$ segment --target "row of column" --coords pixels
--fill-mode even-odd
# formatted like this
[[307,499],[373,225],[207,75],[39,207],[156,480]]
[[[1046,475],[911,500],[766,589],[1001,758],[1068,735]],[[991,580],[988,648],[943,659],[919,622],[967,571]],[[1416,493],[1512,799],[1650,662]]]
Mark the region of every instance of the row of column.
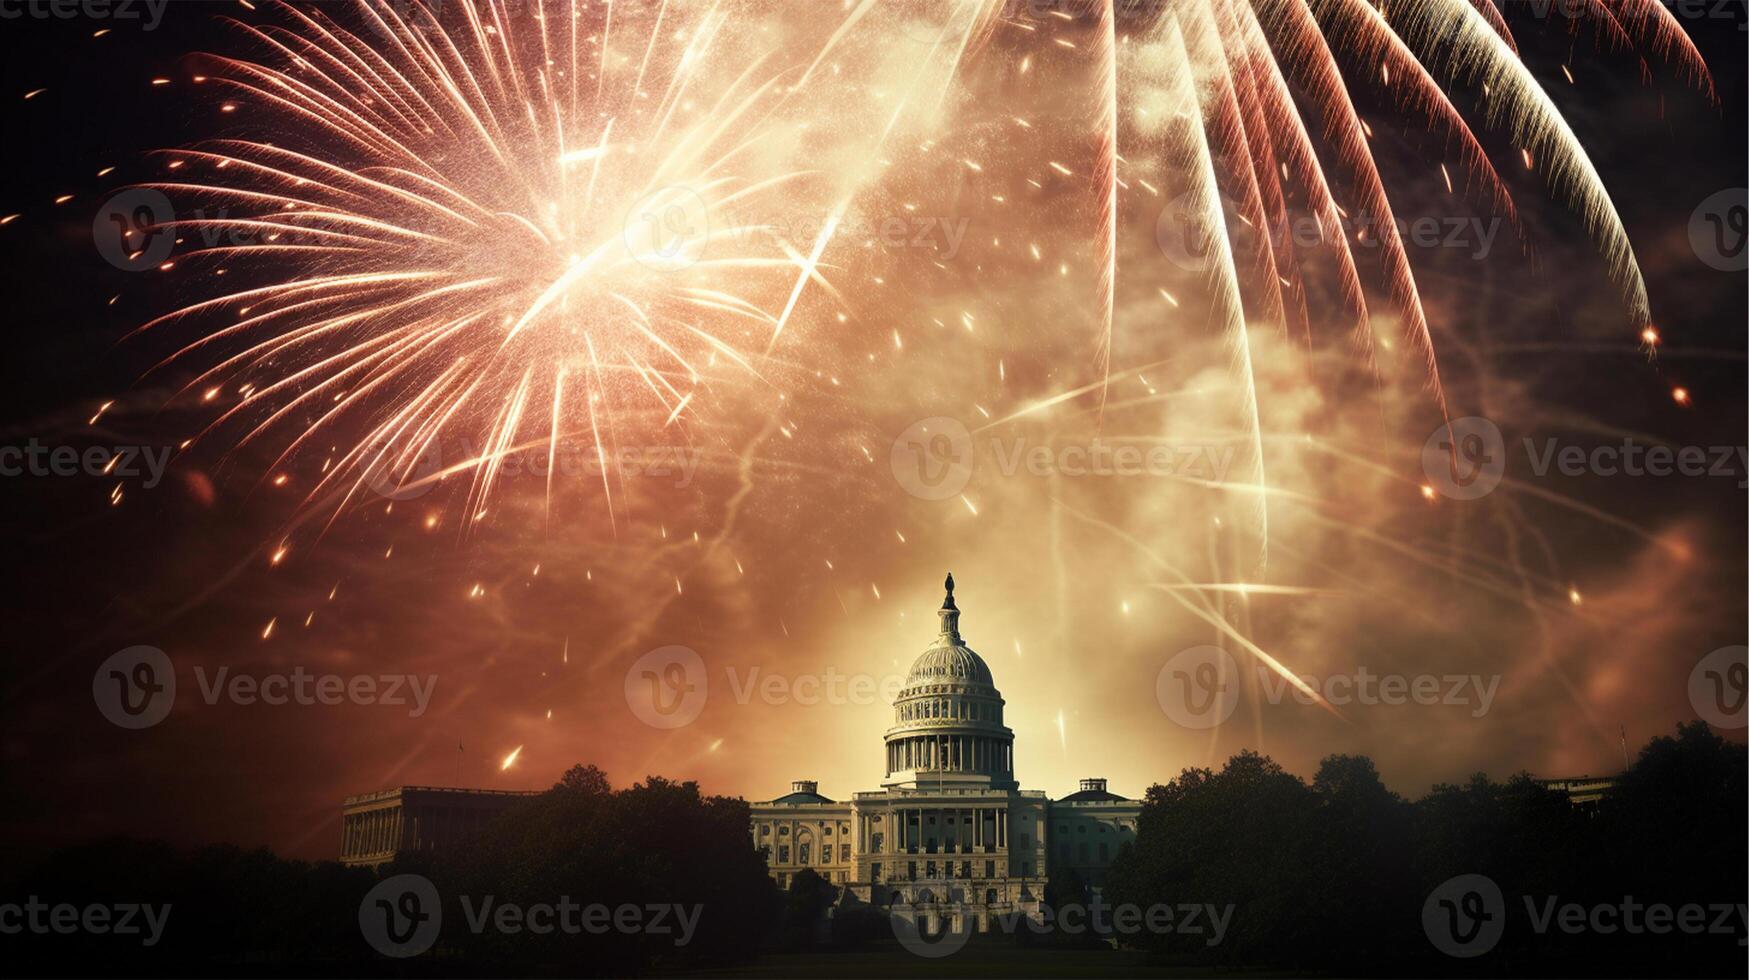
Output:
[[890,741],[887,745],[887,772],[924,770],[935,771],[960,771],[1005,774],[1012,772],[1012,744],[995,738],[967,735],[926,735]]
[[934,699],[913,701],[903,705],[897,710],[897,720],[904,722],[938,719],[947,720],[972,720],[1002,722],[998,708],[993,704],[986,710],[978,710],[981,703],[958,698],[943,697]]
[[350,856],[360,856],[398,850],[403,832],[402,808],[392,807],[348,815],[345,821],[345,838],[342,854]]
[[[902,854],[916,846],[921,854],[927,843],[925,819],[931,814],[935,815],[937,853],[947,853],[943,850],[948,844],[946,817],[951,814],[956,817],[954,847],[970,843],[980,853],[987,844],[1001,851],[1008,847],[1008,807],[942,808],[894,808],[886,813],[892,824],[882,836],[881,847],[877,850],[873,844],[874,825],[864,814],[859,827],[862,850],[866,853]],[[993,817],[992,827],[986,830],[986,817]],[[969,825],[970,838],[965,837]]]

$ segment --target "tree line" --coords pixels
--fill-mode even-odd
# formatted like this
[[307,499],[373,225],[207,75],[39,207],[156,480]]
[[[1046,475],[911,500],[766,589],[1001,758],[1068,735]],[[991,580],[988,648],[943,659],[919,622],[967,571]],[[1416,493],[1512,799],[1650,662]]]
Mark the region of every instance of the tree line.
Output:
[[[1114,903],[1198,902],[1233,907],[1229,931],[1218,946],[1171,933],[1145,933],[1138,941],[1165,956],[1207,967],[1263,967],[1315,973],[1433,975],[1744,976],[1748,818],[1745,749],[1698,722],[1653,740],[1596,805],[1574,806],[1563,791],[1545,787],[1523,774],[1498,782],[1480,774],[1459,785],[1439,785],[1412,803],[1387,789],[1369,758],[1337,755],[1324,759],[1309,784],[1252,751],[1233,756],[1219,771],[1196,768],[1148,791],[1134,841],[1120,852],[1103,898]],[[1482,875],[1500,891],[1498,901],[1435,893],[1454,878]],[[1644,928],[1652,906],[1704,909],[1689,916],[1690,933],[1672,917],[1663,935]],[[1473,955],[1450,956],[1431,937],[1455,926],[1457,935],[1441,935]],[[1502,927],[1492,944],[1473,934],[1497,917]]]
[[[1265,969],[1307,974],[1742,976],[1748,794],[1745,748],[1696,723],[1650,742],[1598,805],[1583,806],[1521,774],[1499,783],[1481,774],[1409,801],[1390,791],[1365,756],[1330,756],[1308,782],[1253,751],[1236,754],[1219,769],[1193,768],[1148,790],[1134,840],[1121,848],[1098,895],[1073,875],[1054,875],[1042,894],[1049,905],[1199,906],[1223,911],[1221,941],[1167,930],[1113,936],[1019,933],[980,941],[1140,948],[1165,970]],[[378,870],[284,859],[265,851],[217,845],[186,850],[155,841],[109,839],[53,852],[0,887],[0,949],[12,974],[63,975],[623,976],[720,968],[775,950],[892,945],[893,931],[877,907],[839,908],[840,888],[808,872],[793,876],[787,895],[776,888],[750,838],[748,803],[656,777],[616,791],[595,766],[575,766],[550,790],[515,803],[463,848],[406,854]],[[428,880],[441,908],[441,931],[417,957],[394,959],[365,934],[373,890],[400,874]],[[1505,927],[1477,956],[1452,957],[1431,940],[1426,912],[1443,915],[1437,890],[1459,876],[1482,876],[1498,888]],[[1620,916],[1575,920],[1565,910],[1619,909],[1624,905],[1736,909],[1725,933],[1619,929]],[[602,913],[606,928],[541,928],[534,910],[561,902]],[[169,907],[156,936],[117,933],[123,905]],[[70,929],[55,928],[60,907],[71,907]],[[658,905],[667,928],[651,928]]]

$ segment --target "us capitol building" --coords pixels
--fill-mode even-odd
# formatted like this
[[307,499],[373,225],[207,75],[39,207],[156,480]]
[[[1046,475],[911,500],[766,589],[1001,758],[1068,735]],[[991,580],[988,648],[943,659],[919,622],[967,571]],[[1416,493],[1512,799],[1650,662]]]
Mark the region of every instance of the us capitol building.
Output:
[[881,790],[855,793],[847,803],[821,796],[814,780],[796,780],[789,795],[751,805],[751,835],[780,887],[807,867],[845,890],[841,901],[882,907],[931,904],[950,892],[978,929],[987,929],[992,915],[1020,913],[1036,917],[1047,877],[1067,871],[1098,888],[1121,843],[1132,840],[1142,803],[1107,792],[1105,779],[1083,779],[1079,791],[1057,801],[1036,790],[1022,790],[1015,776],[1014,733],[1004,723],[1004,702],[986,662],[963,641],[950,573],[936,641],[914,661],[896,700],[894,724],[884,735],[885,776]]
[[[928,906],[945,900],[970,917],[970,927],[987,930],[992,914],[1038,916],[1047,876],[1071,872],[1088,886],[1100,887],[1121,843],[1133,839],[1142,803],[1107,792],[1105,779],[1082,779],[1080,791],[1055,801],[1039,790],[1022,790],[1015,777],[1014,734],[1004,723],[1004,702],[985,661],[962,641],[952,575],[948,575],[937,638],[913,663],[895,702],[895,724],[884,734],[885,778],[879,791],[857,793],[846,803],[820,795],[816,781],[798,779],[785,797],[752,804],[750,834],[778,885],[785,886],[803,869],[812,869],[842,889],[840,904]],[[345,798],[340,859],[347,865],[380,866],[409,851],[463,848],[499,814],[534,792],[405,786]]]

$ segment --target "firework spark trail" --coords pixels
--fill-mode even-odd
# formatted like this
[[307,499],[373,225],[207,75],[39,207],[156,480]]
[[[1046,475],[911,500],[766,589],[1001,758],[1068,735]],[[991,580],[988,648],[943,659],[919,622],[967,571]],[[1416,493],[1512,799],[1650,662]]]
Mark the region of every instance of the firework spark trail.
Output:
[[1152,564],[1177,579],[1176,587],[1165,585],[1156,587],[1197,618],[1212,628],[1220,638],[1232,641],[1254,656],[1270,670],[1297,688],[1334,716],[1340,718],[1344,716],[1292,670],[1249,638],[1246,632],[1227,622],[1218,605],[1210,600],[1210,594],[1225,590],[1193,589],[1193,580],[1150,546],[1124,529],[1055,500],[1062,512],[1088,525],[1104,531],[1116,539],[1128,545]]
[[[1224,214],[1221,209],[1219,189],[1212,152],[1204,133],[1201,112],[1192,117],[1182,113],[1172,124],[1176,132],[1168,137],[1169,148],[1179,154],[1185,172],[1192,208],[1214,247],[1207,273],[1214,299],[1212,315],[1220,321],[1236,366],[1240,391],[1241,412],[1251,439],[1252,484],[1260,488],[1265,485],[1261,424],[1258,411],[1255,375],[1251,360],[1249,332]],[[1192,55],[1177,19],[1162,21],[1162,40],[1171,54],[1165,83],[1171,104],[1182,107],[1198,106],[1200,97],[1195,88]],[[1258,492],[1253,503],[1252,519],[1256,541],[1254,567],[1246,569],[1246,578],[1259,578],[1267,565],[1268,509],[1266,495]]]
[[[1421,62],[1455,79],[1481,82],[1491,94],[1483,110],[1491,123],[1504,120],[1515,141],[1537,160],[1550,186],[1571,199],[1587,229],[1596,240],[1628,306],[1637,332],[1652,321],[1643,278],[1619,215],[1588,155],[1551,99],[1512,50],[1473,7],[1468,4],[1411,0],[1391,7],[1392,23],[1400,36],[1419,52]],[[1329,0],[1308,0],[1313,6],[1326,7]]]
[[[1602,182],[1556,107],[1518,59],[1516,42],[1493,0],[1424,0],[1383,10],[1361,0],[1184,0],[1164,6],[1156,22],[1177,21],[1192,55],[1188,67],[1204,80],[1212,71],[1227,96],[1201,109],[1210,138],[1226,163],[1216,177],[1236,180],[1239,219],[1264,230],[1287,219],[1281,176],[1293,177],[1338,249],[1340,287],[1367,363],[1373,364],[1371,329],[1359,276],[1338,217],[1347,214],[1335,203],[1303,118],[1286,88],[1289,76],[1313,93],[1308,110],[1322,117],[1339,162],[1356,179],[1364,213],[1372,218],[1392,301],[1403,312],[1411,347],[1421,353],[1427,386],[1444,417],[1450,416],[1433,335],[1385,183],[1368,144],[1372,136],[1355,107],[1337,55],[1379,68],[1386,93],[1456,145],[1457,158],[1493,210],[1505,217],[1523,240],[1524,231],[1504,182],[1462,114],[1434,76],[1483,78],[1490,123],[1503,118],[1556,190],[1567,193],[1603,252],[1638,327],[1650,319],[1638,266]],[[1095,285],[1101,378],[1109,384],[1117,273],[1111,225],[1121,181],[1105,179],[1118,163],[1113,50],[1119,49],[1112,3],[1091,3],[1096,99],[1101,123],[1094,163],[1099,274]],[[1649,0],[1592,0],[1585,14],[1613,46],[1638,40],[1674,61],[1683,75],[1712,88],[1703,64],[1668,12]],[[1300,264],[1291,243],[1268,233],[1250,244],[1259,272],[1245,280],[1264,293],[1265,304],[1246,315],[1297,320],[1304,303]],[[1216,22],[1221,49],[1199,42],[1199,20]]]
[[[1607,39],[1608,47],[1612,50],[1635,50],[1635,45],[1620,21],[1616,11],[1605,4],[1604,0],[1582,0],[1584,17],[1593,24],[1594,31]],[[1645,57],[1639,56],[1640,79],[1644,82],[1651,80],[1650,66]],[[1581,23],[1581,18],[1573,18],[1573,29],[1576,34]]]
[[[1297,325],[1308,353],[1312,346],[1311,326],[1294,239],[1289,230],[1291,220],[1281,180],[1285,173],[1275,133],[1265,121],[1260,89],[1258,60],[1251,45],[1263,43],[1261,37],[1246,30],[1250,8],[1224,4],[1219,8],[1221,41],[1228,67],[1228,79],[1237,98],[1245,143],[1255,148],[1251,157],[1251,183],[1257,185],[1266,211],[1262,219],[1263,236],[1269,243],[1275,295],[1282,300],[1281,325],[1290,331]],[[1266,46],[1255,51],[1267,52]]]
[[1499,0],[1469,0],[1489,25],[1508,47],[1516,54],[1518,50],[1516,41],[1504,19],[1498,4]]
[[1719,101],[1713,78],[1698,49],[1683,29],[1673,13],[1659,0],[1612,0],[1617,19],[1625,29],[1632,27],[1630,33],[1637,45],[1650,48],[1653,52],[1675,64],[1680,77],[1701,88],[1715,105]]
[[[1194,0],[1181,6],[1175,21],[1189,54],[1183,69],[1197,72],[1199,102],[1196,117],[1201,120],[1202,137],[1209,145],[1207,152],[1231,163],[1226,175],[1239,185],[1234,206],[1240,223],[1259,231],[1249,247],[1256,275],[1242,280],[1261,290],[1265,298],[1255,316],[1259,321],[1284,322],[1285,312],[1279,279],[1280,266],[1256,174],[1258,158],[1248,137],[1232,71],[1218,30],[1216,9],[1205,0]],[[1214,192],[1216,210],[1224,210],[1217,173]],[[1228,246],[1233,248],[1232,235],[1228,232]],[[1228,224],[1223,213],[1221,224]]]
[[1472,180],[1480,180],[1486,204],[1518,228],[1518,211],[1502,178],[1468,124],[1442,88],[1376,8],[1359,0],[1350,0],[1336,15],[1352,24],[1351,31],[1328,30],[1324,33],[1362,64],[1380,64],[1389,77],[1404,81],[1386,86],[1400,105],[1458,144],[1458,158]]
[[1102,408],[1108,394],[1111,369],[1114,319],[1116,314],[1118,207],[1118,52],[1116,0],[1098,0],[1095,34],[1095,55],[1098,71],[1096,102],[1099,123],[1095,138],[1094,190],[1098,201],[1098,257],[1099,261],[1098,314],[1101,327],[1097,361],[1102,380],[1100,399]]
[[[1334,245],[1338,266],[1339,291],[1361,341],[1359,345],[1366,354],[1368,370],[1376,371],[1376,365],[1371,358],[1368,308],[1358,268],[1348,236],[1342,230],[1342,219],[1303,117],[1295,110],[1292,95],[1278,61],[1271,56],[1254,59],[1262,62],[1262,82],[1269,95],[1260,100],[1265,114],[1266,131],[1286,135],[1279,138],[1282,155],[1310,199],[1310,209],[1318,223],[1321,237]],[[1268,47],[1253,7],[1244,8],[1244,27],[1251,51],[1264,52]]]
[[[1426,358],[1430,386],[1443,416],[1449,416],[1437,371],[1437,360],[1431,344],[1431,333],[1417,285],[1385,186],[1367,142],[1364,128],[1325,35],[1305,5],[1288,0],[1272,3],[1272,13],[1285,18],[1287,61],[1303,74],[1301,80],[1314,95],[1311,100],[1326,117],[1326,130],[1337,143],[1337,156],[1357,181],[1364,214],[1376,216],[1382,264],[1392,298],[1409,323],[1409,331]],[[1363,340],[1366,358],[1371,362],[1375,343],[1370,322],[1363,331],[1357,326],[1356,337]]]

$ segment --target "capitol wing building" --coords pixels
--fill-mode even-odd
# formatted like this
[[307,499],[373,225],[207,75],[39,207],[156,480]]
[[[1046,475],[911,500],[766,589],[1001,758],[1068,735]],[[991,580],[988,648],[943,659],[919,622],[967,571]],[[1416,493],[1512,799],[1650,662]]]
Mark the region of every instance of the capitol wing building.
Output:
[[962,640],[950,573],[936,640],[912,665],[895,703],[894,725],[884,735],[885,775],[881,790],[855,793],[847,803],[821,796],[816,780],[796,780],[789,795],[751,806],[751,834],[779,886],[805,868],[844,888],[841,901],[883,907],[950,902],[970,916],[969,928],[988,930],[993,915],[1037,916],[1047,875],[1072,871],[1084,883],[1098,888],[1121,843],[1132,840],[1142,803],[1107,792],[1105,779],[1083,779],[1080,791],[1055,801],[1041,791],[1022,790],[1015,776],[1014,734],[1004,723],[1004,701],[984,660]]

